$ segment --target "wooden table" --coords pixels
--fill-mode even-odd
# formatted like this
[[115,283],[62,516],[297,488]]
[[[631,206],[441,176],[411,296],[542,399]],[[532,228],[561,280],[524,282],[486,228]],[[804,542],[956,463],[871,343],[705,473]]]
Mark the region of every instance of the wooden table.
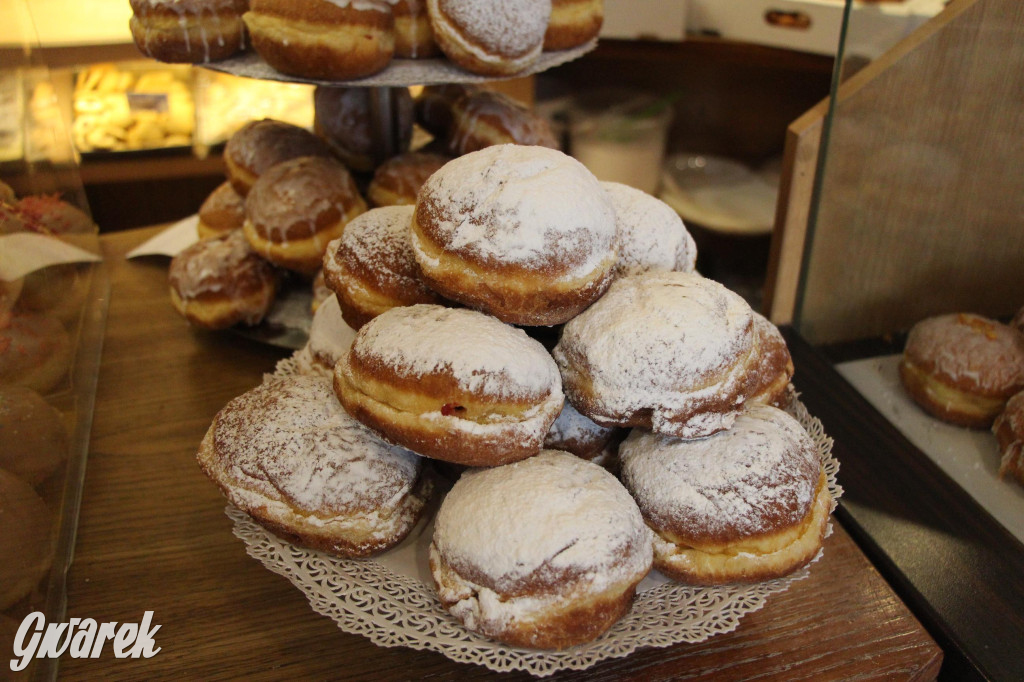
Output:
[[[137,623],[148,609],[161,627],[154,638],[162,651],[151,659],[63,659],[60,672],[62,678],[306,679],[310,678],[435,679],[479,679],[497,676],[483,667],[455,663],[440,654],[400,648],[379,648],[361,636],[345,634],[330,620],[313,612],[298,589],[247,556],[242,542],[233,536],[223,497],[198,469],[193,455],[214,414],[233,397],[255,386],[285,353],[229,334],[193,331],[171,308],[166,288],[167,259],[124,261],[124,253],[154,234],[154,228],[107,235],[102,240],[111,275],[111,297],[75,559],[68,579],[68,617]],[[810,679],[841,678],[930,679],[936,677],[942,657],[941,650],[837,523],[821,560],[811,568],[810,577],[771,597],[763,609],[745,617],[736,631],[700,643],[642,650],[622,659],[607,660],[586,671],[557,675],[556,679]],[[526,674],[506,674],[506,679],[525,679]]]

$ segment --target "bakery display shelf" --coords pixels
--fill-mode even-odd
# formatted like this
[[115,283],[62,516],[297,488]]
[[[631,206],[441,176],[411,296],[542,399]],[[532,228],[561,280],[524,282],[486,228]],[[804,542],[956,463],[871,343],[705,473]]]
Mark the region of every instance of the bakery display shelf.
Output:
[[834,453],[843,463],[844,496],[836,516],[945,650],[944,679],[1020,679],[1024,644],[1024,545],[943,469],[916,446],[835,369],[833,361],[893,353],[902,348],[901,337],[880,339],[824,349],[814,348],[794,330],[783,330],[793,356],[803,402],[818,417],[835,440]]

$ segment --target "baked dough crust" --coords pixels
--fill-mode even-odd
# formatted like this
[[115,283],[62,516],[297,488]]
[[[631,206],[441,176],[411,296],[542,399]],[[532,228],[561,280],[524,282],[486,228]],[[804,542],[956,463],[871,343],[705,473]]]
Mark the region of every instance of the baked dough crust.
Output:
[[567,49],[581,45],[597,37],[603,24],[604,13],[603,0],[552,0],[552,12],[544,38],[543,49],[548,52]]

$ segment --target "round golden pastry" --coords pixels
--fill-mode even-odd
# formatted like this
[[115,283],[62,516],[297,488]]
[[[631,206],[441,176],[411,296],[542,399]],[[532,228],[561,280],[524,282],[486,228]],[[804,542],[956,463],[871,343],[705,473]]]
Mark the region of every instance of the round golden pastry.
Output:
[[584,312],[566,324],[553,355],[561,370],[566,396],[576,409],[597,423],[608,426],[637,427],[682,438],[700,438],[730,427],[745,403],[773,397],[770,388],[788,370],[778,365],[786,358],[774,345],[762,347],[763,334],[756,330],[753,311],[743,299],[720,284],[694,273],[654,271],[616,280],[605,295]]
[[239,229],[228,234],[200,241],[187,248],[172,259],[168,277],[172,306],[192,324],[205,329],[224,329],[238,324],[255,325],[261,322],[273,304],[276,295],[277,275],[272,265],[255,253]]
[[243,228],[245,217],[244,198],[234,188],[230,182],[226,181],[220,185],[207,197],[199,208],[197,229],[199,238],[204,239],[222,235]]
[[22,198],[16,205],[17,212],[26,220],[42,228],[42,232],[61,237],[72,235],[93,235],[98,233],[99,228],[89,215],[84,211],[55,195],[32,195]]
[[479,86],[471,84],[445,83],[447,84],[428,85],[423,88],[414,100],[414,108],[415,120],[420,126],[436,138],[447,141],[452,127],[453,121],[452,107],[455,101],[462,97],[479,90]]
[[1000,479],[1008,476],[1024,486],[1024,390],[1009,399],[1004,409],[994,421],[992,427],[992,431],[996,438],[1000,448],[1001,460],[999,471]]
[[371,209],[351,221],[340,238],[329,244],[323,260],[324,283],[337,295],[344,321],[357,330],[376,316],[392,308],[420,303],[440,303],[440,297],[425,285],[421,278],[409,239],[409,228],[414,210],[414,206],[390,206]]
[[348,355],[335,366],[334,388],[347,412],[391,441],[430,458],[473,466],[496,466],[533,456],[541,449],[545,435],[561,409],[563,400],[557,368],[543,347],[520,331],[480,312],[425,304],[394,308],[374,318],[360,329]]
[[579,46],[597,37],[603,24],[604,13],[603,0],[552,0],[552,11],[544,38],[543,49],[547,51],[563,50]]
[[459,67],[476,74],[490,76],[508,76],[523,72],[534,64],[541,54],[545,33],[551,12],[551,0],[507,0],[497,3],[486,0],[426,0],[435,40],[446,57]]
[[31,485],[36,486],[53,474],[67,457],[68,435],[63,416],[36,392],[24,386],[6,385],[0,387],[0,468],[12,473]]
[[206,63],[222,60],[246,48],[246,30],[241,17],[248,8],[248,0],[130,0],[133,15],[128,22],[135,44],[144,55],[160,61],[175,63]]
[[274,264],[313,277],[322,266],[323,257],[329,243],[340,236],[350,221],[368,209],[347,169],[338,161],[321,157],[299,157],[274,166],[258,179],[246,199],[246,220],[242,231],[255,251]]
[[611,471],[617,471],[618,446],[628,433],[625,429],[601,426],[578,412],[570,403],[566,401],[562,410],[545,437],[544,444],[545,449],[561,450],[598,464]]
[[601,185],[608,194],[615,209],[619,240],[619,259],[615,269],[616,277],[640,274],[653,270],[693,272],[696,266],[697,252],[696,243],[676,211],[659,199],[643,191],[621,183],[605,181]]
[[29,484],[7,471],[0,469],[0,611],[6,609],[32,593],[50,566],[52,553],[50,538],[52,515],[45,503]]
[[54,389],[65,378],[71,359],[71,341],[63,326],[56,318],[46,314],[26,313],[9,313],[0,316],[0,385],[13,385],[24,386],[44,395]]
[[375,114],[373,109],[374,93],[367,87],[321,87],[314,90],[314,130],[326,143],[337,158],[353,171],[368,172],[374,169],[378,161],[375,155],[374,141],[378,136],[389,135],[394,139],[395,148],[392,153],[401,153],[408,149],[412,138],[414,111],[413,100],[407,88],[387,88],[392,103],[391,112],[384,112],[384,120],[390,121],[394,129],[386,131],[374,131]]
[[421,187],[431,175],[451,159],[444,155],[422,152],[409,152],[392,158],[377,168],[368,188],[367,195],[372,205],[379,206],[414,205]]
[[328,377],[300,376],[272,379],[229,402],[216,416],[200,446],[196,459],[205,473],[220,488],[229,501],[267,529],[290,542],[344,557],[359,557],[377,554],[397,545],[412,530],[424,512],[433,487],[418,455],[385,443],[345,413],[333,395]]
[[331,158],[331,152],[322,140],[309,131],[291,124],[270,119],[263,119],[246,123],[228,139],[223,155],[230,182],[237,192],[244,197],[260,175],[279,163],[299,157],[314,156]]
[[563,451],[545,450],[534,457],[507,466],[464,472],[445,498],[437,514],[429,556],[431,571],[442,605],[471,630],[510,645],[541,649],[563,649],[593,640],[614,624],[630,608],[637,586],[650,570],[652,557],[651,536],[633,500],[616,478],[600,467]]
[[332,292],[317,310],[312,320],[307,343],[295,356],[300,372],[333,378],[334,366],[348,353],[357,332],[344,321],[336,296]]
[[502,93],[481,90],[456,100],[452,105],[453,122],[448,139],[448,150],[454,156],[460,156],[492,145],[509,144],[532,145],[558,149],[559,145],[547,119]]
[[274,69],[288,75],[320,80],[347,80],[367,76],[383,70],[391,61],[395,47],[394,20],[390,6],[386,0],[250,0],[250,10],[243,15],[255,51]]
[[755,341],[759,362],[753,372],[756,383],[751,387],[749,396],[746,401],[747,404],[764,404],[785,408],[794,390],[791,381],[795,370],[788,347],[779,329],[766,318],[755,311],[752,311],[754,325]]
[[772,406],[754,406],[742,412],[731,428],[703,439],[683,440],[634,429],[620,447],[621,479],[636,500],[649,527],[654,531],[654,567],[670,578],[690,584],[707,585],[763,581],[784,576],[811,562],[820,550],[826,532],[832,500],[816,446],[796,419]]
[[419,59],[440,56],[440,50],[434,39],[429,17],[427,11],[426,0],[387,0],[391,5],[394,18],[394,30],[395,38],[394,57],[399,58]]
[[581,163],[556,150],[535,146],[497,145],[454,159],[432,175],[420,190],[412,227],[412,245],[426,284],[443,296],[491,314],[506,322],[524,325],[554,325],[566,322],[599,298],[609,286],[617,256],[617,240],[614,211],[598,181]]
[[1009,398],[1024,388],[1024,334],[1011,327],[981,316],[967,313],[932,316],[915,324],[909,333],[899,368],[901,383],[912,399],[928,413],[946,422],[973,428],[988,429]]

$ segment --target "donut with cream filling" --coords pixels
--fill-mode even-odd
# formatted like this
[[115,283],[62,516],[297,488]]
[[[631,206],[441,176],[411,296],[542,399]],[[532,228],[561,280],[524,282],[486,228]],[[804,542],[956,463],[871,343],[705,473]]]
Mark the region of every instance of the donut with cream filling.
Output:
[[484,0],[427,0],[427,7],[435,39],[441,50],[453,63],[473,73],[489,76],[507,76],[519,73],[533,65],[540,56],[551,11],[551,0],[507,0],[497,3]]
[[242,18],[248,7],[248,0],[129,0],[133,14],[128,23],[135,43],[143,54],[159,61],[175,63],[207,63],[224,59],[246,48],[246,31]]

